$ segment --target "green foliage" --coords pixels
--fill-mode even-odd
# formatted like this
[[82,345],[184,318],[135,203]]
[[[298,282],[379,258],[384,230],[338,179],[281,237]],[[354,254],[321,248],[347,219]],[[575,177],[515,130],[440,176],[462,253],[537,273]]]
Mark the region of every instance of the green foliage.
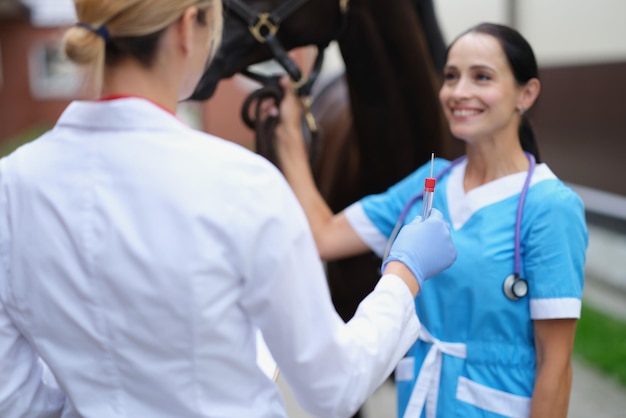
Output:
[[581,317],[578,323],[574,348],[575,355],[615,379],[626,387],[626,322],[610,317],[588,306],[583,305]]
[[20,146],[38,137],[51,128],[49,127],[51,126],[44,125],[40,126],[36,126],[28,129],[15,137],[1,143],[0,144],[0,157],[6,156],[12,152]]

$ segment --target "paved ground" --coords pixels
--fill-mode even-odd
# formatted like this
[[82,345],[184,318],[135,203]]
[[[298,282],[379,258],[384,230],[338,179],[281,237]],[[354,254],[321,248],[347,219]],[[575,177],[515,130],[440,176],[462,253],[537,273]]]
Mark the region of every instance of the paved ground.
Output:
[[[613,232],[615,228],[608,226],[598,227],[589,225],[590,238],[586,271],[586,281],[583,299],[585,303],[619,318],[626,319],[626,234]],[[577,359],[574,359],[574,377],[568,418],[626,418],[626,388],[600,374],[595,370]],[[396,418],[395,389],[392,383],[386,383],[368,400],[363,409],[363,418]],[[285,397],[289,418],[315,418],[301,411],[284,381],[278,380]]]

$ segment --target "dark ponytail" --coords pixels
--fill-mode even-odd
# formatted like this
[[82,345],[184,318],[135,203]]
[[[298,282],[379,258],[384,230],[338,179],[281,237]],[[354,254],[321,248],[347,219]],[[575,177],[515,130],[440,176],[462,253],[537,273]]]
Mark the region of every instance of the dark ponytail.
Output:
[[534,156],[537,163],[541,162],[537,143],[535,139],[535,135],[531,125],[528,119],[525,115],[522,115],[518,133],[520,140],[521,145],[523,150],[530,153]]
[[[519,85],[525,85],[533,78],[538,78],[538,67],[534,53],[531,46],[523,36],[515,30],[507,26],[490,23],[481,23],[462,34],[462,36],[468,33],[480,33],[492,36],[499,41],[503,49],[508,62],[515,78]],[[533,130],[526,115],[522,114],[518,132],[522,149],[533,154],[537,162],[540,162],[538,147]]]

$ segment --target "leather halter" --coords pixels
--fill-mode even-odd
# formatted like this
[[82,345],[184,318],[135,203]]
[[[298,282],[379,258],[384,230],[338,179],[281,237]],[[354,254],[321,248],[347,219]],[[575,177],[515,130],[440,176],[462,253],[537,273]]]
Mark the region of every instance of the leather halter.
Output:
[[[287,73],[291,79],[299,95],[306,96],[310,95],[312,86],[320,71],[323,61],[324,50],[328,45],[328,43],[317,45],[318,53],[313,69],[308,77],[303,77],[301,71],[295,63],[288,55],[286,50],[276,37],[282,22],[310,0],[291,0],[285,1],[269,12],[256,12],[252,10],[241,0],[224,0],[223,3],[225,8],[231,11],[248,25],[249,31],[258,42],[267,44],[274,57]],[[349,0],[339,0],[340,10],[342,21],[339,29],[333,38],[337,38],[342,33],[344,28],[349,4]],[[249,75],[258,81],[262,81],[262,77],[245,70],[244,74]]]
[[[291,0],[285,1],[269,12],[256,12],[252,10],[241,0],[224,0],[223,5],[246,24],[251,34],[258,42],[267,44],[274,58],[283,68],[290,77],[304,111],[305,118],[309,130],[313,133],[317,133],[317,125],[310,109],[311,102],[309,98],[313,85],[321,70],[324,57],[324,51],[328,43],[316,45],[318,52],[312,69],[307,78],[303,76],[298,66],[289,56],[286,50],[276,36],[280,28],[280,24],[309,0]],[[265,76],[246,69],[241,73],[267,86],[277,86],[278,82],[277,77]],[[341,21],[340,26],[333,37],[334,40],[341,35],[346,25],[346,18],[350,0],[339,0],[339,7],[341,15]],[[250,127],[250,122],[246,112],[244,120]]]

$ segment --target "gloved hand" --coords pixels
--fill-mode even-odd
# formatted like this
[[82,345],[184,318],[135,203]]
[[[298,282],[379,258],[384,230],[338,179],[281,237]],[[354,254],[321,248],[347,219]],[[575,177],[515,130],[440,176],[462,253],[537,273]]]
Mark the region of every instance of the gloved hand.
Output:
[[406,265],[416,278],[421,290],[424,281],[450,267],[456,259],[457,252],[450,235],[450,226],[443,218],[442,213],[433,208],[430,216],[423,222],[421,216],[416,217],[412,222],[402,227],[397,237],[393,243],[388,257],[383,262],[382,269],[383,273],[389,261],[399,261]]

